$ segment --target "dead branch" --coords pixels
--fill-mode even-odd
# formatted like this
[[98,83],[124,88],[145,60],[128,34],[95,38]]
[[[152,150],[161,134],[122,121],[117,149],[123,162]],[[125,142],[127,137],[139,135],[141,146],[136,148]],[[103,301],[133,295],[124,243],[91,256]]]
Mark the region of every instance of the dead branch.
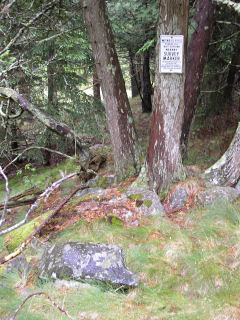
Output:
[[5,220],[6,210],[7,212],[7,206],[10,195],[10,189],[8,187],[8,179],[6,175],[5,175],[3,170],[1,166],[0,167],[0,173],[3,177],[5,180],[5,185],[7,193],[6,198],[4,202],[3,211],[2,216],[0,222],[0,226],[2,225]]
[[54,301],[47,293],[43,292],[35,292],[37,293],[33,293],[26,297],[21,304],[15,311],[12,317],[7,320],[15,320],[16,317],[18,312],[20,311],[23,306],[27,301],[28,300],[34,296],[39,295],[43,295],[48,298],[48,299],[52,304],[55,307],[60,311],[66,315],[69,320],[73,320],[72,319],[67,311],[62,308],[55,302]]
[[[12,208],[26,205],[34,203],[37,199],[36,195],[37,196],[39,196],[43,191],[36,188],[32,188],[27,190],[22,193],[12,197],[8,199],[7,208]],[[29,195],[33,195],[35,196],[29,199],[21,200],[19,200],[27,196],[31,196]],[[0,209],[1,211],[4,207],[4,203],[0,203]]]
[[54,7],[56,5],[57,1],[53,1],[49,3],[48,3],[44,9],[40,12],[39,12],[26,23],[22,25],[24,26],[20,28],[14,38],[12,38],[10,42],[0,51],[0,56],[8,50],[9,50],[12,45],[19,39],[26,29],[30,26],[42,16],[48,11]]
[[46,226],[54,215],[70,200],[77,191],[82,190],[88,188],[87,186],[79,186],[67,197],[60,203],[57,207],[36,229],[27,239],[26,238],[17,250],[16,250],[12,253],[0,259],[0,264],[6,263],[7,262],[21,253],[26,247],[31,240],[40,232],[42,228]]
[[7,229],[0,231],[0,235],[3,235],[8,233],[16,229],[26,223],[28,220],[29,215],[37,208],[39,204],[42,199],[46,200],[52,192],[60,186],[62,182],[73,177],[77,175],[77,173],[72,173],[68,175],[55,182],[42,193],[32,205],[26,214],[23,220],[11,227]]
[[38,150],[43,150],[58,154],[79,164],[81,162],[75,158],[61,152],[48,148],[37,146],[32,146],[25,149],[19,154],[10,162],[4,167],[3,171],[4,171],[10,166],[14,163],[25,153],[31,150],[37,149]]
[[[22,200],[13,201],[9,201],[7,204],[7,209],[13,208],[17,208],[23,206],[33,204],[37,199],[37,197],[33,197],[33,198]],[[0,211],[3,207],[3,204],[0,204]]]
[[4,99],[12,99],[16,103],[20,105],[22,109],[30,114],[43,124],[50,130],[67,139],[72,143],[76,143],[79,149],[80,153],[83,158],[89,159],[91,154],[90,150],[85,142],[72,130],[65,124],[57,121],[52,118],[41,110],[37,108],[17,92],[10,88],[0,87],[0,97]]

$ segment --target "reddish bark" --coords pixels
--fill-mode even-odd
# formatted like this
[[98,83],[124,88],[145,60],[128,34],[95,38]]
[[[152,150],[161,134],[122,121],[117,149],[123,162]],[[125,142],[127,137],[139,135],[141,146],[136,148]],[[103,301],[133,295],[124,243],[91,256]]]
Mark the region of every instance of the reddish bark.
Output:
[[106,11],[104,0],[85,0],[83,9],[85,21],[91,42],[97,70],[98,76],[100,82],[103,95],[107,118],[113,149],[116,178],[118,181],[139,171],[139,159],[140,153],[136,141],[136,133],[134,125],[132,113],[130,107],[122,74],[115,47],[111,28]]
[[178,0],[162,0],[160,3],[159,13],[158,34],[156,69],[154,97],[153,100],[153,113],[151,123],[150,140],[147,155],[147,169],[150,188],[158,192],[169,187],[173,180],[181,178],[183,174],[183,170],[180,149],[180,139],[183,116],[184,104],[183,98],[185,74],[185,61],[182,74],[168,74],[164,73],[160,74],[159,67],[159,40],[160,34],[176,34],[184,35],[186,49],[188,22],[188,12],[189,0],[182,1]]
[[100,88],[100,84],[96,70],[93,74],[93,94],[95,99],[101,100]]
[[194,20],[198,25],[195,31],[192,35],[188,49],[187,63],[186,68],[186,76],[184,92],[184,102],[185,106],[184,113],[184,119],[183,121],[181,138],[180,142],[183,156],[186,155],[191,125],[195,114],[197,103],[198,98],[200,93],[200,88],[203,77],[203,73],[207,58],[209,43],[211,39],[212,35],[213,27],[215,19],[214,18],[214,6],[211,0],[199,0],[198,9],[194,16]]

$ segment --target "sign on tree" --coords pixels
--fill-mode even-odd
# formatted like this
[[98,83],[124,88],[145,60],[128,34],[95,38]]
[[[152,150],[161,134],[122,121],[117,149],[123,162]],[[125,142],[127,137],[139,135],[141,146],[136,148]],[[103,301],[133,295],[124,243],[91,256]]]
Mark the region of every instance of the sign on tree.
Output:
[[183,71],[183,62],[184,40],[184,36],[182,35],[160,35],[160,56],[159,54],[160,59],[159,63],[160,67],[160,73],[182,73]]

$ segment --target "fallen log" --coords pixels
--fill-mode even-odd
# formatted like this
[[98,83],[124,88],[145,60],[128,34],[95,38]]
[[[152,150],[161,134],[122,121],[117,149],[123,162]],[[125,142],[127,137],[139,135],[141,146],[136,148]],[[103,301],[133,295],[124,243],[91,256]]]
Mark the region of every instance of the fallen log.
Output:
[[73,195],[77,193],[77,191],[82,190],[88,188],[87,186],[80,186],[75,189],[75,190],[71,192],[71,194],[67,197],[58,205],[56,209],[54,209],[52,213],[49,215],[29,237],[23,241],[19,248],[12,253],[8,255],[1,258],[0,259],[0,264],[3,264],[7,262],[18,255],[23,252],[23,251],[35,236],[48,224],[52,217],[58,213],[61,208],[73,197]]

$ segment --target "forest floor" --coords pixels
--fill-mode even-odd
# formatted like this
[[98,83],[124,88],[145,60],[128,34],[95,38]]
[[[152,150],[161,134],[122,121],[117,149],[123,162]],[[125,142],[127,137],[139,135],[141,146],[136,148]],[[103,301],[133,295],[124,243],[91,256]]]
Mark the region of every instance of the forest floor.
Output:
[[[10,318],[21,303],[28,295],[37,292],[45,292],[61,307],[69,312],[72,319],[92,320],[97,319],[111,320],[115,319],[124,320],[128,319],[151,320],[183,319],[190,320],[240,320],[240,300],[239,296],[240,286],[240,200],[238,199],[234,204],[222,203],[218,205],[201,208],[193,207],[186,211],[181,211],[162,217],[145,217],[140,220],[137,228],[109,224],[103,215],[81,214],[71,202],[64,207],[41,233],[38,239],[43,245],[47,242],[53,244],[66,241],[99,242],[120,245],[124,250],[129,269],[140,276],[140,283],[138,287],[122,292],[108,285],[85,285],[70,288],[63,286],[57,289],[55,284],[50,281],[43,282],[38,279],[36,267],[39,256],[34,246],[28,246],[24,253],[34,269],[26,276],[25,272],[5,273],[4,265],[0,270],[0,318]],[[192,133],[188,158],[184,164],[205,168],[214,163],[226,149],[233,135],[236,126],[232,123],[228,124],[219,115],[218,119],[210,118],[195,127]],[[9,183],[13,196],[35,185],[42,189],[48,184],[59,179],[62,172],[71,173],[78,169],[74,163],[66,160],[48,168],[39,168],[34,172],[27,171],[20,175],[15,175],[9,178]],[[24,320],[67,319],[66,315],[62,313],[44,296],[34,296],[22,308],[15,319]],[[74,178],[63,183],[34,213],[31,219],[53,208],[81,182]],[[141,113],[138,99],[133,99],[132,104],[138,132],[142,146],[146,151],[150,115]],[[7,227],[20,219],[26,214],[27,206],[11,210],[6,221]],[[107,164],[98,174],[105,175],[113,172],[113,160],[110,152],[111,148],[107,143],[102,151],[107,157]],[[0,237],[0,256],[7,253],[6,246],[11,239],[9,235]],[[134,177],[116,187],[117,192],[122,192],[135,179]],[[5,200],[5,188],[3,180],[0,184],[0,203]],[[110,191],[107,199],[111,197]]]

